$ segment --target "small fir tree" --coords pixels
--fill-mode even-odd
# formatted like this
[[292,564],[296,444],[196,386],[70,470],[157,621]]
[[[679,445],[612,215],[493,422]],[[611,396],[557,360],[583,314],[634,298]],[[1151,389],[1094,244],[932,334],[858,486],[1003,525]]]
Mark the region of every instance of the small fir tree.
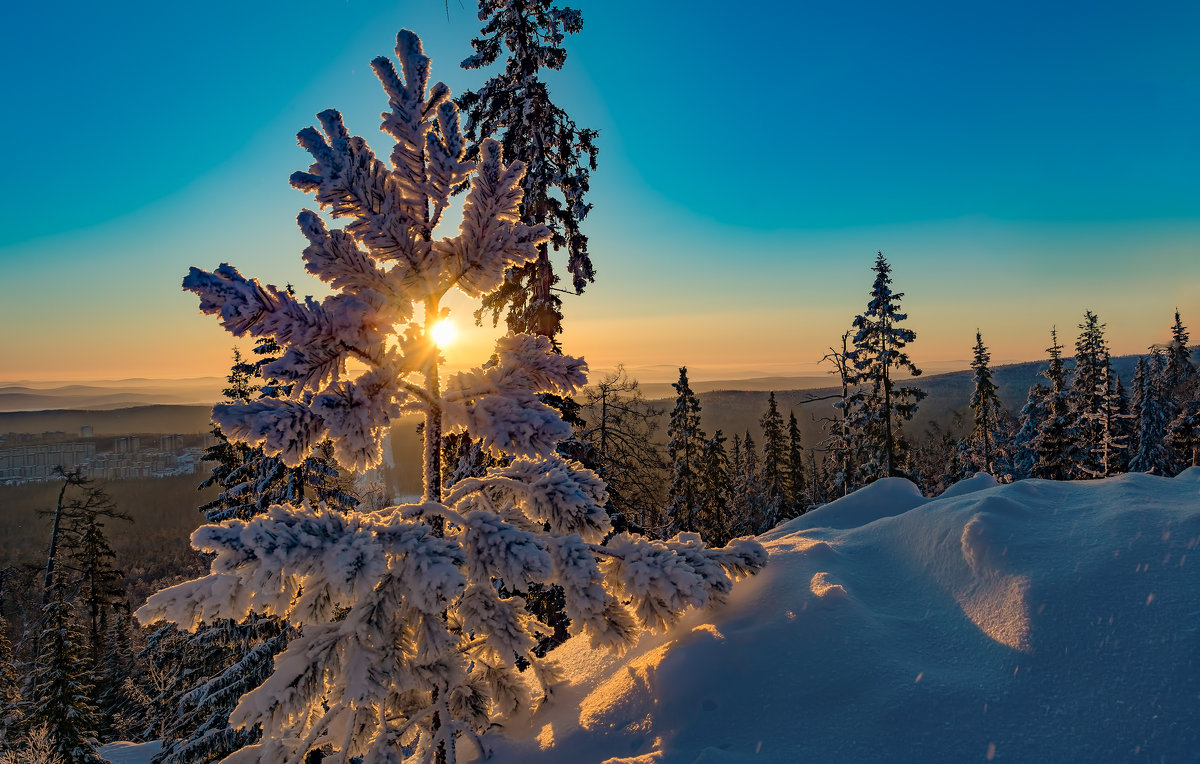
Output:
[[1052,345],[1047,350],[1050,357],[1047,369],[1041,373],[1049,382],[1047,393],[1040,406],[1043,413],[1041,427],[1033,439],[1032,446],[1036,459],[1032,472],[1032,477],[1056,480],[1069,480],[1075,468],[1077,448],[1075,444],[1076,420],[1071,407],[1067,384],[1067,373],[1061,357],[1063,348],[1057,341],[1056,331],[1051,329]]
[[867,481],[882,477],[903,475],[901,467],[907,444],[902,435],[901,425],[912,418],[925,392],[917,387],[897,386],[895,374],[907,371],[914,378],[922,373],[909,358],[904,348],[916,338],[915,332],[899,325],[909,317],[899,310],[903,293],[893,293],[891,289],[890,265],[879,251],[873,269],[876,274],[866,311],[854,319],[854,350],[847,353],[855,372],[853,382],[865,387],[853,426],[869,452],[870,462],[864,466]]
[[1019,478],[1033,477],[1038,464],[1039,455],[1035,444],[1038,434],[1044,426],[1048,413],[1045,405],[1051,389],[1039,383],[1032,386],[1027,393],[1027,399],[1020,412],[1018,429],[1014,438],[1014,458],[1013,465],[1015,476]]
[[1178,455],[1183,469],[1200,465],[1200,400],[1191,400],[1182,406],[1179,413],[1169,426],[1166,435],[1166,442]]
[[970,455],[968,460],[989,474],[996,475],[998,471],[995,465],[998,449],[998,439],[1002,409],[996,386],[992,380],[990,365],[990,354],[982,342],[981,332],[977,331],[971,367],[974,372],[974,387],[970,400],[970,406],[973,413],[973,427],[969,441]]
[[[266,515],[201,527],[192,544],[214,555],[211,575],[156,593],[136,615],[145,622],[164,618],[193,629],[201,620],[244,617],[252,611],[279,616],[299,630],[264,685],[242,697],[230,718],[232,726],[263,725],[263,742],[235,753],[226,762],[299,762],[319,748],[336,762],[456,759],[459,741],[475,741],[501,719],[527,715],[533,699],[518,667],[527,667],[547,698],[555,686],[553,663],[534,652],[538,628],[508,586],[560,584],[573,633],[587,633],[595,645],[619,649],[637,640],[641,628],[664,628],[689,608],[723,597],[732,577],[753,571],[766,561],[763,547],[746,539],[723,549],[708,549],[694,533],[659,542],[621,533],[600,545],[611,529],[603,483],[595,474],[556,455],[555,446],[572,431],[538,393],[572,394],[586,382],[582,360],[555,354],[547,337],[511,333],[497,341],[494,363],[442,379],[432,328],[444,315],[442,300],[453,287],[474,298],[498,288],[507,268],[534,261],[549,229],[520,223],[522,163],[504,164],[498,143],[482,140],[477,164],[467,160],[456,109],[444,84],[429,86],[430,63],[414,33],[402,30],[396,42],[401,72],[385,57],[372,63],[391,101],[382,126],[397,140],[389,164],[377,159],[363,139],[350,136],[336,110],[319,114],[325,134],[309,127],[299,137],[316,162],[291,180],[349,225],[331,231],[314,211],[300,213],[307,267],[335,290],[324,302],[295,300],[281,290],[246,279],[228,264],[211,273],[192,269],[184,286],[200,295],[202,311],[216,314],[235,335],[271,336],[286,350],[267,373],[293,386],[287,398],[218,405],[213,414],[224,431],[296,466],[327,437],[340,464],[358,470],[380,462],[382,437],[391,421],[409,411],[424,419],[424,497],[417,503],[364,512],[311,505],[272,507]],[[440,458],[443,430],[468,430],[508,463],[442,491]],[[470,182],[458,234],[433,238],[453,188]],[[354,377],[346,365],[351,356],[365,367]]]
[[1171,330],[1171,339],[1166,348],[1166,359],[1164,371],[1167,381],[1168,389],[1173,390],[1179,386],[1193,379],[1197,373],[1196,367],[1192,361],[1189,346],[1189,334],[1187,328],[1182,324],[1179,312],[1177,308],[1174,314],[1174,323]]
[[734,503],[734,475],[728,454],[724,446],[726,439],[718,429],[705,444],[701,464],[701,494],[702,508],[699,533],[712,545],[723,545],[731,541],[731,508]]
[[768,400],[768,407],[759,422],[763,436],[762,459],[762,481],[765,500],[764,504],[762,525],[764,530],[774,527],[785,513],[788,446],[783,418],[779,411],[774,392],[770,392]]
[[1169,423],[1165,379],[1162,371],[1165,364],[1163,353],[1152,350],[1151,355],[1139,357],[1132,382],[1133,392],[1131,404],[1134,429],[1132,453],[1129,462],[1130,471],[1166,475],[1170,467],[1170,450],[1165,441],[1165,435]]
[[786,487],[785,517],[790,518],[802,514],[809,504],[808,493],[808,481],[806,477],[801,432],[794,412],[790,412],[787,428]]
[[735,476],[735,494],[738,498],[733,505],[733,518],[729,528],[732,536],[757,535],[772,527],[767,525],[768,504],[761,466],[756,445],[751,433],[747,430],[742,441],[741,468]]

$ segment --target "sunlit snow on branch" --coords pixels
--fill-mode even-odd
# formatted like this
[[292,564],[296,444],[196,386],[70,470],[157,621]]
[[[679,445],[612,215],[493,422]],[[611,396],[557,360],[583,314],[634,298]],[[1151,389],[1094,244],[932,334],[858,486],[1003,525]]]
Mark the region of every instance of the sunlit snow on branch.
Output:
[[[506,270],[534,258],[549,229],[520,223],[522,163],[504,164],[499,143],[483,140],[477,163],[464,160],[465,142],[446,86],[429,84],[430,64],[416,35],[402,30],[397,41],[398,66],[384,57],[371,63],[390,100],[381,127],[397,141],[389,160],[379,160],[362,138],[350,135],[338,111],[326,110],[297,137],[315,161],[290,179],[343,228],[332,228],[313,210],[299,213],[305,268],[335,292],[320,302],[243,276],[227,263],[210,272],[193,268],[182,283],[231,334],[273,339],[284,351],[264,372],[290,386],[289,396],[219,404],[212,413],[225,434],[297,465],[327,438],[342,466],[359,471],[381,463],[383,439],[394,420],[413,412],[424,416],[424,496],[420,502],[370,511],[312,505],[272,507],[266,514],[200,528],[192,537],[194,548],[212,555],[211,575],[158,592],[137,612],[141,621],[170,620],[192,630],[203,622],[258,613],[277,616],[298,629],[268,680],[242,698],[229,719],[234,726],[263,725],[263,742],[234,753],[226,762],[300,762],[317,747],[333,762],[455,761],[458,744],[527,715],[535,704],[551,696],[559,673],[535,648],[547,628],[530,616],[520,592],[534,586],[562,586],[571,634],[587,634],[594,645],[622,650],[636,642],[642,628],[663,629],[688,609],[721,600],[738,576],[754,572],[766,562],[761,545],[745,539],[715,551],[687,533],[664,543],[622,533],[603,546],[611,531],[605,484],[595,473],[556,454],[556,444],[573,433],[540,394],[568,395],[586,385],[586,362],[556,353],[547,337],[513,334],[499,339],[489,364],[442,379],[434,329],[447,315],[440,302],[452,288],[477,298],[499,286]],[[441,435],[465,429],[496,457],[498,466],[441,490]],[[434,238],[452,189],[470,183],[458,234]]]

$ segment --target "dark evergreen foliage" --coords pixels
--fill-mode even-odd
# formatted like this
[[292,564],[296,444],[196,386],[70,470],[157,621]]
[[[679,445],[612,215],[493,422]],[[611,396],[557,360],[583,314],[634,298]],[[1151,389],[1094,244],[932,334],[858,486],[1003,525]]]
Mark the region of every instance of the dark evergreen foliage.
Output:
[[901,423],[911,419],[925,393],[920,388],[897,385],[895,374],[906,372],[914,377],[922,374],[905,352],[905,347],[916,338],[915,332],[899,325],[909,317],[899,310],[903,293],[893,293],[891,289],[890,265],[879,251],[873,268],[875,277],[866,311],[854,318],[853,327],[857,330],[853,339],[854,350],[846,353],[854,369],[853,383],[862,386],[852,397],[856,405],[850,414],[854,429],[866,447],[868,461],[862,465],[861,474],[864,481],[869,482],[882,477],[904,475],[903,464],[908,445],[901,432]]
[[676,392],[676,405],[670,416],[667,433],[670,439],[667,450],[672,473],[670,484],[667,517],[670,529],[666,536],[682,531],[699,532],[701,508],[701,469],[706,437],[700,426],[700,402],[688,383],[686,367],[680,367],[679,382],[671,383]]
[[[159,639],[158,645],[183,652],[181,657],[155,656],[160,663],[178,663],[181,674],[159,701],[173,710],[166,726],[162,750],[154,758],[155,764],[194,764],[218,760],[260,739],[260,729],[231,729],[227,719],[241,695],[261,685],[273,670],[275,656],[284,650],[294,631],[277,619],[253,615],[241,622],[221,621],[207,625],[181,639]],[[199,507],[211,524],[230,519],[244,520],[266,512],[272,505],[296,505],[308,500],[346,511],[359,503],[339,474],[329,441],[321,444],[297,467],[287,467],[279,456],[267,456],[261,448],[231,442],[215,427],[217,442],[203,458],[213,463],[212,473],[200,486],[219,485],[225,488],[215,499]],[[255,345],[256,362],[244,362],[236,348],[225,394],[228,403],[287,395],[287,387],[263,375],[265,367],[280,356],[280,347],[268,338]]]
[[1039,428],[1032,442],[1032,449],[1036,456],[1032,470],[1032,477],[1059,480],[1070,479],[1074,472],[1077,449],[1075,442],[1076,426],[1068,395],[1067,384],[1067,373],[1061,356],[1063,347],[1057,343],[1056,331],[1051,329],[1052,345],[1047,350],[1050,356],[1048,367],[1042,374],[1050,383],[1045,396],[1039,404],[1043,417]]
[[472,43],[475,53],[462,62],[463,69],[477,69],[493,65],[507,51],[503,69],[477,90],[463,92],[457,100],[465,117],[464,131],[473,145],[467,155],[473,158],[482,137],[491,136],[500,141],[506,161],[520,160],[526,165],[521,220],[529,225],[544,223],[553,233],[549,243],[540,245],[538,260],[509,271],[502,286],[484,299],[476,319],[490,312],[495,323],[504,312],[510,330],[545,335],[555,342],[562,329],[561,302],[554,285],[560,280],[550,259],[549,249],[566,250],[572,292],[579,294],[595,278],[586,238],[580,226],[593,205],[586,201],[591,173],[596,167],[596,131],[578,127],[572,118],[552,101],[541,70],[560,70],[566,61],[565,37],[582,30],[583,15],[574,9],[555,7],[550,0],[479,0],[479,18],[486,23]]
[[808,481],[806,477],[801,432],[794,412],[790,412],[787,428],[787,451],[785,481],[786,487],[784,509],[784,518],[796,517],[806,511],[809,503],[808,490]]
[[725,445],[726,439],[718,429],[704,445],[701,470],[702,507],[699,533],[712,545],[725,545],[731,540],[731,515],[736,502],[733,470]]
[[609,499],[609,512],[617,526],[617,517],[653,535],[660,535],[667,524],[661,509],[668,504],[668,465],[657,439],[663,410],[647,403],[637,381],[629,377],[622,366],[585,390],[582,412],[586,424],[576,428],[576,438],[589,446],[595,471],[606,481]]
[[1200,400],[1191,400],[1182,405],[1179,413],[1169,426],[1166,437],[1167,442],[1179,457],[1181,469],[1200,465]]
[[770,392],[768,400],[768,408],[759,421],[763,437],[762,464],[763,508],[762,526],[764,530],[774,527],[784,514],[787,494],[788,444],[786,437],[783,418],[779,411],[774,392]]
[[990,364],[990,354],[982,341],[981,333],[977,330],[971,367],[974,372],[974,387],[970,400],[970,406],[973,413],[973,427],[969,441],[970,460],[975,466],[992,475],[997,475],[996,462],[999,449],[998,439],[1002,409],[996,386],[992,380]]
[[104,761],[97,753],[100,718],[94,700],[94,687],[91,681],[93,667],[85,646],[86,637],[75,618],[60,574],[55,573],[42,610],[40,635],[31,675],[24,691],[21,712],[21,729],[26,731],[45,726],[54,750],[66,764],[100,764]]
[[1105,325],[1090,311],[1086,311],[1084,320],[1079,326],[1081,332],[1076,342],[1075,365],[1071,381],[1070,406],[1077,429],[1074,469],[1077,477],[1101,477],[1107,475],[1107,426],[1109,419],[1106,402],[1110,394],[1110,356],[1104,336]]

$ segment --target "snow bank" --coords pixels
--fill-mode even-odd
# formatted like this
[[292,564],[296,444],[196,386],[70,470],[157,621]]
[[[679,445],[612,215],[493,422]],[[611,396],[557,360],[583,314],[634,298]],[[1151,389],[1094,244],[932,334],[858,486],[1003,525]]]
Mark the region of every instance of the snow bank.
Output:
[[149,743],[114,742],[104,745],[98,751],[101,756],[111,764],[149,764],[153,756],[158,753],[161,748],[161,740]]
[[763,574],[737,585],[727,606],[698,613],[619,659],[597,655],[577,640],[560,648],[560,660],[572,682],[530,726],[490,737],[495,762],[714,762],[911,760],[956,762],[974,760],[1018,761],[1191,760],[1200,754],[1200,470],[1194,467],[1174,480],[1136,473],[1101,481],[1065,483],[1031,480],[1003,486],[979,475],[929,501],[903,480],[881,481],[764,535],[772,560]]

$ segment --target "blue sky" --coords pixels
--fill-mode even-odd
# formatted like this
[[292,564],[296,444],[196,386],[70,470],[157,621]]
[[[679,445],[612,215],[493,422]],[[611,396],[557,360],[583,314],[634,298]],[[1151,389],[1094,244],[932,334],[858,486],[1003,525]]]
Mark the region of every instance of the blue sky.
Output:
[[[1015,2],[999,5],[954,2],[766,3],[637,3],[580,3],[585,30],[568,40],[568,66],[552,78],[552,94],[581,124],[601,130],[589,225],[598,283],[566,305],[566,349],[603,368],[624,361],[646,377],[688,363],[698,377],[808,371],[865,304],[875,250],[887,254],[917,337],[912,356],[930,367],[967,357],[978,326],[997,360],[1040,358],[1053,324],[1070,340],[1086,308],[1102,316],[1115,352],[1137,352],[1165,338],[1174,307],[1200,332],[1200,57],[1194,53],[1200,3]],[[10,329],[0,341],[4,379],[222,375],[233,343],[177,286],[187,267],[231,262],[248,274],[307,290],[294,214],[311,202],[286,184],[289,173],[308,164],[293,137],[318,111],[333,106],[383,154],[388,147],[376,129],[384,100],[367,63],[389,52],[400,26],[420,33],[439,77],[455,92],[480,84],[483,75],[456,68],[479,25],[470,2],[333,2],[170,4],[24,4],[9,11],[0,58],[8,178],[0,207],[0,320]]]

